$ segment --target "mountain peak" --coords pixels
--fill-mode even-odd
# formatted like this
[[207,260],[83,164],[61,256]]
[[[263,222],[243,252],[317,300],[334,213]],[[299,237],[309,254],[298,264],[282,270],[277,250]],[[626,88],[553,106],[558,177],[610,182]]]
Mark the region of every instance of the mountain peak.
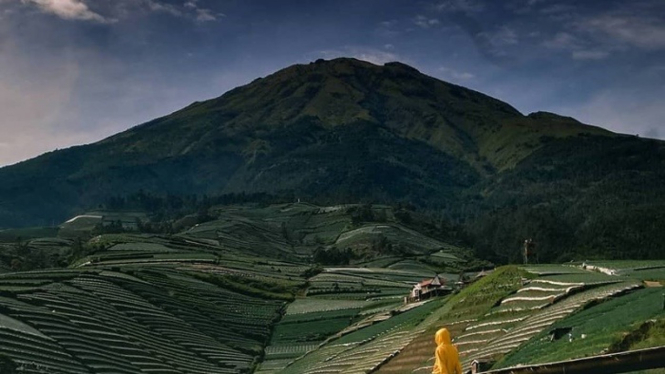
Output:
[[[68,200],[73,208],[97,203],[111,194],[127,194],[141,189],[174,193],[211,193],[285,191],[316,191],[330,196],[371,197],[378,190],[383,201],[410,194],[415,199],[447,199],[447,195],[507,168],[515,166],[542,145],[541,137],[558,138],[599,131],[585,125],[561,123],[550,115],[524,116],[509,104],[475,91],[430,77],[403,63],[391,62],[381,66],[351,58],[339,58],[291,66],[232,90],[215,99],[198,102],[172,114],[138,126],[97,143],[75,149],[48,154],[0,174],[0,179],[13,181],[0,190],[0,199],[18,190],[32,191],[27,186],[52,184],[21,179],[21,168],[39,164],[53,172],[59,195],[42,191],[38,196],[49,196],[47,205]],[[14,201],[29,201],[27,192]],[[4,219],[9,220],[14,212],[5,212]]]

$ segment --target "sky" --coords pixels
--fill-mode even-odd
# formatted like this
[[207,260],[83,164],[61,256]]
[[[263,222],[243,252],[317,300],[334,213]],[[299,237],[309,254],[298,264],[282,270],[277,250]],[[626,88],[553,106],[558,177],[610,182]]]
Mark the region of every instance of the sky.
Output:
[[661,0],[239,0],[0,0],[0,166],[12,164],[56,149],[94,142],[149,120],[166,115],[193,102],[217,97],[229,90],[293,64],[310,62],[320,58],[353,57],[378,64],[394,61],[404,62],[431,76],[483,92],[511,104],[525,114],[543,109],[618,132],[665,140],[665,1]]

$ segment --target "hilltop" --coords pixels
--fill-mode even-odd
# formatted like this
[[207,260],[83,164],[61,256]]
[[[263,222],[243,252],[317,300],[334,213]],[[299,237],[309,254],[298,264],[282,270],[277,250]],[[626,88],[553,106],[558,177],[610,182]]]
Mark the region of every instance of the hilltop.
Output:
[[159,118],[93,144],[51,152],[24,162],[0,169],[0,227],[44,226],[139,195],[186,201],[193,197],[213,199],[231,195],[271,195],[274,201],[291,202],[301,198],[327,205],[355,202],[392,204],[405,203],[454,225],[462,225],[473,244],[484,257],[499,263],[518,260],[520,241],[534,236],[542,261],[603,256],[618,257],[663,258],[663,231],[658,229],[664,221],[665,151],[664,142],[620,135],[555,114],[541,112],[525,115],[503,102],[483,94],[429,77],[406,65],[392,62],[382,66],[344,58],[292,66],[230,91],[217,98],[193,104],[167,116]]

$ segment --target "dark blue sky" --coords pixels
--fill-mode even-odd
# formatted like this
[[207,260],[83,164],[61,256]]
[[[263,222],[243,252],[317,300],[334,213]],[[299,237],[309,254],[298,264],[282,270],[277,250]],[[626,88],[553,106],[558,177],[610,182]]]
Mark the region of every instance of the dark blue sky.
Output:
[[434,77],[472,88],[510,103],[525,114],[539,110],[553,111],[619,132],[665,139],[665,0],[600,0],[596,1],[538,0],[306,0],[0,0],[0,165],[7,165],[53,149],[94,141],[201,100],[219,96],[227,90],[295,63],[305,63],[319,58],[354,57],[379,64],[400,60]]

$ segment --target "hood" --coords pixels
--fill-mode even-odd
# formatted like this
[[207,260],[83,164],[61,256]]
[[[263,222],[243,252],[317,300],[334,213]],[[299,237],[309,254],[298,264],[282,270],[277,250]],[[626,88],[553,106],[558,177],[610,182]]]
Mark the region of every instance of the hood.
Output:
[[436,332],[435,337],[435,341],[437,345],[445,344],[450,346],[451,342],[450,335],[449,331],[445,328],[441,328]]

